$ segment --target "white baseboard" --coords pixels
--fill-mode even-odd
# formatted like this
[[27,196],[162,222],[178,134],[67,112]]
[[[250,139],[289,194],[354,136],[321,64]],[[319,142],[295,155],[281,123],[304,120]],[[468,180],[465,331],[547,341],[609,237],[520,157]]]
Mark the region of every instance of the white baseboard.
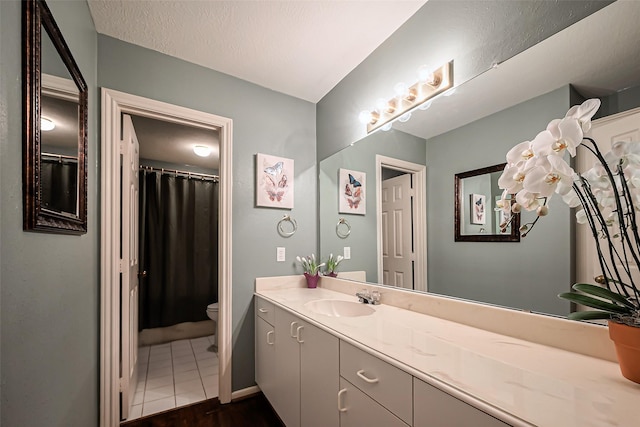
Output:
[[255,394],[260,392],[261,391],[259,387],[260,386],[255,385],[255,386],[248,387],[240,390],[234,391],[233,391],[231,395],[232,401],[241,398]]

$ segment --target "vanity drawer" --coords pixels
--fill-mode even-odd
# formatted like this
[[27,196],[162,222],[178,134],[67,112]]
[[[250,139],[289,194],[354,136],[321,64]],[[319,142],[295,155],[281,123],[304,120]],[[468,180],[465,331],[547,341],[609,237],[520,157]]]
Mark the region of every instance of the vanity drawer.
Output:
[[260,297],[256,297],[255,302],[255,306],[256,314],[270,324],[274,326],[275,318],[275,308],[274,304]]
[[413,411],[412,386],[412,376],[405,372],[343,341],[340,341],[340,375],[408,424],[412,424]]

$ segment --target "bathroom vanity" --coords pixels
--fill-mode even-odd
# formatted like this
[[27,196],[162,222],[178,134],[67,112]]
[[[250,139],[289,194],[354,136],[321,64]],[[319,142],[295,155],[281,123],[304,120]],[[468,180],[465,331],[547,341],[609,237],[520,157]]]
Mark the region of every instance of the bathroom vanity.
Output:
[[[303,278],[290,276],[282,278],[260,278],[256,280],[255,316],[256,322],[256,381],[287,427],[332,426],[427,426],[431,427],[570,426],[640,426],[640,387],[622,377],[615,362],[485,330],[419,312],[427,305],[461,304],[428,295],[411,295],[412,303],[401,308],[390,304],[403,300],[403,291],[371,285],[366,287],[382,290],[382,304],[375,306],[360,304],[354,294],[363,285],[339,279],[322,279],[318,289],[306,289]],[[557,322],[559,333],[598,339],[605,328],[589,325],[584,333],[581,325],[561,319],[541,319],[544,329],[549,330],[548,321]]]

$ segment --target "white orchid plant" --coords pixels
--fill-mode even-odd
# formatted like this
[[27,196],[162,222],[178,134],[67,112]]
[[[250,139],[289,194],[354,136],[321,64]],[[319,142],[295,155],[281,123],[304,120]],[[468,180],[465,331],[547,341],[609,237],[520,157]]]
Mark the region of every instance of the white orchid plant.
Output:
[[325,266],[324,262],[319,264],[316,259],[314,254],[309,255],[311,256],[303,257],[297,256],[296,258],[298,262],[302,265],[304,272],[309,275],[315,275],[319,273],[321,267]]
[[344,258],[343,256],[339,255],[335,256],[331,253],[328,258],[326,262],[325,261],[326,267],[325,274],[329,274],[337,272],[336,271],[338,266]]
[[[602,286],[582,283],[574,285],[572,292],[561,293],[559,297],[596,309],[571,313],[568,318],[576,320],[609,319],[640,327],[640,293],[631,272],[640,265],[640,235],[638,231],[636,216],[640,210],[640,142],[615,142],[610,151],[603,155],[595,141],[584,135],[591,129],[591,119],[601,105],[599,99],[589,99],[582,104],[571,108],[563,119],[554,120],[532,140],[519,143],[507,153],[507,163],[498,183],[504,192],[498,205],[507,212],[536,211],[537,215],[535,220],[519,227],[523,237],[527,235],[539,220],[549,212],[548,203],[554,193],[560,195],[566,204],[576,209],[577,222],[589,225],[594,237],[602,275],[594,279]],[[567,156],[574,157],[578,148],[585,149],[596,157],[595,165],[585,173],[577,174],[566,161]],[[506,230],[508,222],[500,226]]]

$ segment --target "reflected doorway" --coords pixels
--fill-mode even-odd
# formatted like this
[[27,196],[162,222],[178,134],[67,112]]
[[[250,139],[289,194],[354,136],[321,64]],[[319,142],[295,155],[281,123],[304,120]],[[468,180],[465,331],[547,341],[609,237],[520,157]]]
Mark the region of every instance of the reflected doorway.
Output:
[[426,260],[427,256],[426,237],[426,166],[384,156],[376,155],[377,207],[378,275],[380,283],[412,290],[427,291]]

